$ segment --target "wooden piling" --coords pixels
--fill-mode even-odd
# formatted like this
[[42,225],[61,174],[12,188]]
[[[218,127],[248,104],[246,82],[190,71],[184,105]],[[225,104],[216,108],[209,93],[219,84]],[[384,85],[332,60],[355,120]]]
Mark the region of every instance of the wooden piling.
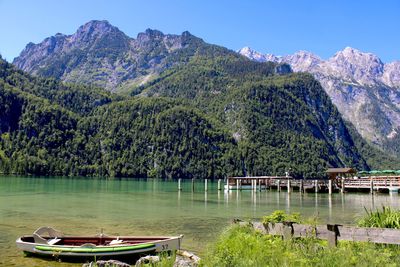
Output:
[[299,188],[299,192],[302,193],[303,193],[304,189],[303,191],[304,187],[303,180],[300,180]]
[[178,182],[178,190],[181,191],[182,189],[181,184],[181,180],[179,177]]
[[291,191],[291,182],[288,178],[287,180],[287,192],[290,193]]
[[373,194],[374,186],[373,177],[371,177],[370,180],[370,194]]
[[315,193],[318,193],[319,190],[318,185],[318,180],[315,180],[314,183],[315,189]]
[[328,187],[329,195],[333,194],[332,193],[332,179],[329,179],[328,183]]
[[345,186],[344,179],[342,176],[341,181],[341,193],[344,193],[345,191]]
[[196,191],[195,190],[195,185],[194,180],[196,179],[192,178],[192,192]]
[[277,183],[277,187],[279,193],[281,190],[280,178],[279,180],[278,178]]
[[221,189],[221,179],[218,179],[218,191],[222,190]]
[[208,179],[205,179],[205,186],[204,184],[205,188],[205,192],[209,191],[208,190]]

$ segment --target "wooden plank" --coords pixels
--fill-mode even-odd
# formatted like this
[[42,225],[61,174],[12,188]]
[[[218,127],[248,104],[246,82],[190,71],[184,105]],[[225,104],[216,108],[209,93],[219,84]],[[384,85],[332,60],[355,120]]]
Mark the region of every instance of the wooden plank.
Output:
[[[368,228],[349,226],[333,225],[319,225],[315,227],[308,225],[296,224],[292,224],[293,230],[292,234],[294,238],[315,237],[319,239],[328,240],[332,244],[336,244],[337,241],[347,241],[368,242],[384,244],[395,244],[400,245],[400,230],[396,229],[378,228]],[[276,224],[269,223],[266,227],[260,222],[252,222],[251,225],[257,230],[264,234],[284,236],[288,234],[288,227],[281,223],[274,223]],[[240,222],[240,225],[249,225],[249,222]]]

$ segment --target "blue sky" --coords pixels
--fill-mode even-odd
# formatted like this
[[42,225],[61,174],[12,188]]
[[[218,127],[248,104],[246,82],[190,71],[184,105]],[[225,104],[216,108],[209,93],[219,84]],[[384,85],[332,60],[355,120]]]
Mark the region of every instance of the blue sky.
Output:
[[310,51],[324,58],[330,57],[337,51],[349,46],[368,52],[376,53],[384,62],[400,60],[400,0],[364,1],[360,0],[348,1],[337,0],[333,1],[291,0],[276,1],[194,0],[166,0],[162,1],[148,0],[144,1],[62,0],[51,1],[47,0],[24,1],[20,0],[0,0],[0,54],[9,61],[16,57],[29,41],[36,43],[58,32],[69,34],[74,33],[79,26],[93,19],[105,19],[132,37],[136,37],[137,33],[149,28],[158,29],[166,33],[180,33],[186,30],[210,43],[218,44],[236,50],[244,46],[249,46],[261,52],[282,55],[293,53],[299,50]]

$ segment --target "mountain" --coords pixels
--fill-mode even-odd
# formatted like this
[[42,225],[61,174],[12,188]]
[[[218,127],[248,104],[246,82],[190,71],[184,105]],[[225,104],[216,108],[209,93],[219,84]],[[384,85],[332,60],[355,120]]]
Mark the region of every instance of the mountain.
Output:
[[400,76],[400,61],[384,64],[376,55],[369,53],[364,53],[358,50],[348,47],[338,52],[326,61],[311,53],[304,51],[300,51],[292,55],[277,57],[269,54],[263,55],[246,47],[239,51],[240,54],[259,62],[269,61],[278,62],[285,62],[291,65],[292,69],[297,72],[310,72],[319,81],[345,119],[351,122],[362,136],[368,141],[393,154],[400,155]]
[[202,40],[185,31],[180,35],[164,34],[160,31],[148,29],[144,32],[137,35],[136,39],[129,37],[106,21],[94,21],[89,22],[82,26],[72,35],[57,34],[48,38],[37,44],[29,43],[17,58],[13,62],[18,68],[35,75],[58,78],[68,82],[76,82],[98,86],[114,92],[119,91],[125,92],[155,77],[163,70],[171,66],[188,60],[188,58],[199,52],[199,48],[207,46]]
[[[295,177],[311,178],[324,176],[326,167],[352,166],[359,169],[380,168],[398,168],[399,161],[369,146],[342,117],[320,84],[308,73],[293,73],[291,66],[283,62],[255,62],[226,48],[209,44],[185,31],[182,35],[168,35],[155,30],[148,30],[132,39],[105,21],[92,21],[79,28],[75,34],[69,36],[58,34],[36,45],[30,43],[15,61],[16,67],[4,61],[0,65],[0,117],[0,152],[1,162],[0,171],[25,174],[180,178],[222,178],[228,175],[255,175],[282,174],[289,169]],[[310,67],[315,58],[303,53]],[[124,96],[109,92],[125,92]],[[105,86],[106,90],[97,87]]]
[[109,92],[96,88],[64,84],[58,81],[30,76],[0,58],[0,173],[47,175],[141,177],[158,177],[191,178],[195,176],[205,178],[222,177],[228,173],[234,174],[234,168],[230,168],[229,162],[234,162],[227,152],[236,146],[233,138],[221,127],[198,110],[186,105],[178,100],[159,98],[146,98],[124,99],[109,97]]
[[[184,65],[179,65],[162,72],[159,78],[141,87],[135,96],[128,98],[114,98],[101,89],[85,86],[68,85],[53,79],[30,76],[0,59],[0,172],[7,173],[46,175],[81,175],[85,176],[191,178],[221,178],[227,175],[266,174],[280,174],[289,169],[298,177],[310,178],[324,175],[325,168],[329,166],[354,166],[360,169],[368,169],[379,161],[379,166],[397,166],[398,162],[382,154],[376,154],[360,138],[354,137],[321,87],[309,74],[292,74],[286,66],[273,63],[256,63],[230,52],[220,56],[196,56]],[[77,96],[72,106],[70,97],[62,97],[65,91]],[[363,146],[367,147],[368,159],[363,155]]]

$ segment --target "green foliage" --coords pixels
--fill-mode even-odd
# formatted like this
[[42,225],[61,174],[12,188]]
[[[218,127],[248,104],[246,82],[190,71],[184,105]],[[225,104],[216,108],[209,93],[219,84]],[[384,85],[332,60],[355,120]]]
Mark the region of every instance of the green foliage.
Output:
[[0,60],[0,80],[5,84],[14,88],[22,89],[24,93],[29,93],[36,96],[47,99],[52,102],[79,114],[86,115],[90,113],[94,109],[99,106],[109,103],[115,98],[108,92],[96,87],[61,83],[61,82],[53,78],[44,79],[39,77],[34,77],[14,68],[13,66],[5,61]]
[[300,223],[300,214],[298,213],[286,213],[285,211],[281,210],[276,210],[271,214],[263,217],[262,221],[264,224],[273,223],[273,224],[276,223],[289,222]]
[[400,259],[399,247],[386,248],[369,243],[345,242],[339,242],[338,247],[334,248],[328,247],[326,242],[312,238],[293,239],[288,241],[276,236],[264,235],[256,231],[251,227],[246,227],[235,225],[223,232],[215,244],[210,248],[202,259],[201,266],[299,266],[397,266]]
[[[66,84],[53,79],[36,78],[19,71],[4,61],[0,60],[0,155],[1,159],[0,172],[24,174],[49,175],[184,178],[221,178],[232,175],[283,175],[288,169],[294,177],[308,178],[323,177],[328,166],[350,166],[362,169],[369,167],[359,149],[359,145],[322,88],[310,75],[276,71],[285,67],[270,63],[253,62],[224,48],[205,44],[187,33],[184,37],[189,45],[170,54],[172,67],[146,85],[136,89],[135,96],[128,98],[117,97],[95,87]],[[157,46],[147,48],[149,53],[161,53]],[[148,59],[142,58],[142,64],[148,64]]]
[[382,210],[370,211],[366,210],[367,215],[366,215],[357,222],[358,226],[363,227],[389,228],[400,229],[400,211],[398,210],[394,210],[390,207],[384,206],[383,205]]

